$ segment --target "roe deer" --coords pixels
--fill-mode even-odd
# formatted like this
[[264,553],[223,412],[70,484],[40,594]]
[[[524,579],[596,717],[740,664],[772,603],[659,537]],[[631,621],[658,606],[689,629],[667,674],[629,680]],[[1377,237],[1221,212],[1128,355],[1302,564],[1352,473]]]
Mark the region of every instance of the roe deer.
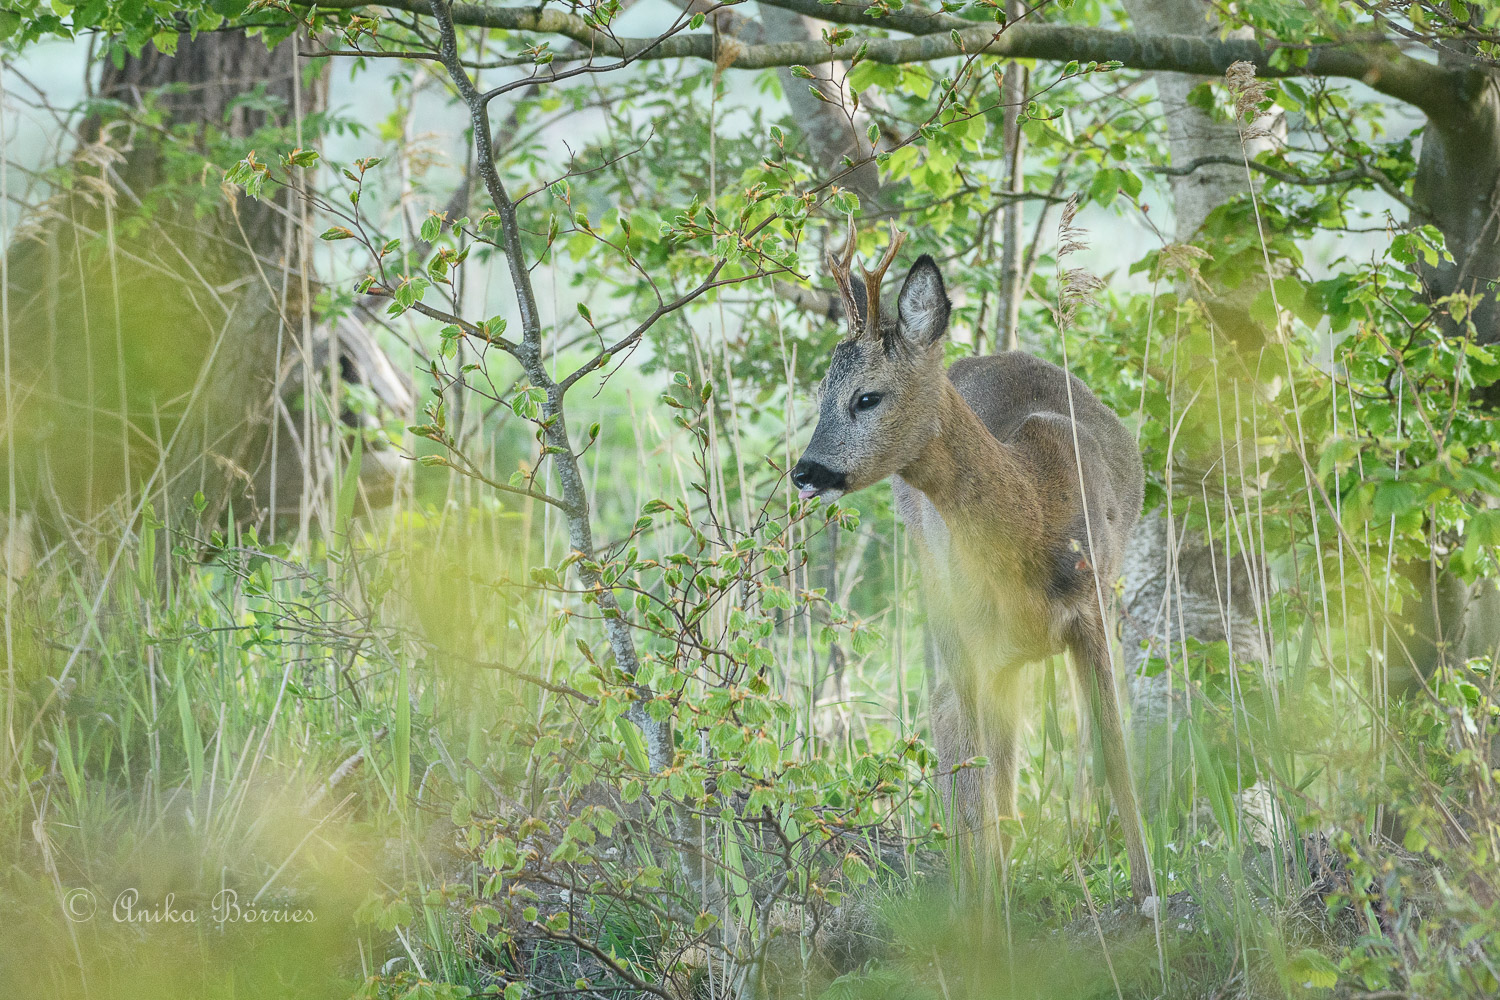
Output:
[[958,772],[949,803],[956,827],[970,837],[1015,810],[1022,666],[1068,649],[1102,747],[1106,778],[1124,828],[1133,893],[1140,902],[1155,892],[1132,782],[1110,656],[1111,615],[1106,611],[1127,541],[1142,511],[1144,475],[1139,451],[1118,417],[1074,377],[1052,364],[1019,351],[958,360],[945,372],[943,358],[950,306],[939,269],[927,254],[913,263],[897,298],[896,317],[881,316],[879,286],[905,235],[896,232],[882,260],[860,280],[849,273],[856,240],[852,225],[847,249],[828,258],[851,334],[834,349],[821,389],[820,416],[808,447],[790,475],[802,498],[835,498],[891,477],[900,516],[917,541],[924,595],[950,694],[948,710],[935,711],[935,739],[947,766],[980,753],[989,756],[989,768]]

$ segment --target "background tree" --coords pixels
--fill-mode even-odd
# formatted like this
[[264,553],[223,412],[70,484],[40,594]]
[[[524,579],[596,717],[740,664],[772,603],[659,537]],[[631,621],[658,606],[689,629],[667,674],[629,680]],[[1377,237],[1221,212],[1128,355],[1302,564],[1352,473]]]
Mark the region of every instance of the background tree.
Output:
[[[197,34],[166,29],[140,49],[119,38],[99,62],[66,183],[36,212],[8,255],[15,366],[12,371],[20,497],[55,530],[85,546],[95,530],[132,521],[147,504],[176,521],[203,515],[212,525],[231,504],[242,524],[278,518],[331,525],[338,476],[350,455],[344,424],[376,431],[390,411],[411,411],[409,379],[386,355],[357,316],[320,313],[302,209],[289,199],[228,201],[202,163],[231,162],[258,145],[316,150],[326,119],[327,69],[300,57],[295,37],[230,28]],[[374,433],[360,483],[374,502],[388,500],[398,466],[384,436]],[[370,401],[332,404],[342,379],[369,387]],[[333,329],[341,346],[334,363],[328,350]]]

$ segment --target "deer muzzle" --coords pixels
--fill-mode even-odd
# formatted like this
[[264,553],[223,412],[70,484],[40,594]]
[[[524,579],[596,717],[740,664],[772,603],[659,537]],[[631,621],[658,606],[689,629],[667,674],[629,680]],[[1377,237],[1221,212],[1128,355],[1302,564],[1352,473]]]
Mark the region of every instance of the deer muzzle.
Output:
[[804,456],[793,469],[790,477],[793,485],[798,487],[800,499],[808,499],[826,491],[837,491],[841,493],[847,490],[847,477],[845,473],[835,471],[820,463]]

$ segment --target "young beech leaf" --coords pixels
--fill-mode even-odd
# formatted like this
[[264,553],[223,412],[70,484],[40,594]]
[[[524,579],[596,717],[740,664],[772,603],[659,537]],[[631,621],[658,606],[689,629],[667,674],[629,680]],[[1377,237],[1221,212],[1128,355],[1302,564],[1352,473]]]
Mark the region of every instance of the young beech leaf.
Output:
[[855,887],[863,885],[873,878],[873,872],[863,858],[854,852],[850,852],[845,855],[842,865],[844,877],[850,885]]
[[1288,961],[1286,969],[1289,978],[1306,988],[1315,989],[1331,989],[1338,983],[1338,966],[1321,953],[1311,949],[1303,949]]

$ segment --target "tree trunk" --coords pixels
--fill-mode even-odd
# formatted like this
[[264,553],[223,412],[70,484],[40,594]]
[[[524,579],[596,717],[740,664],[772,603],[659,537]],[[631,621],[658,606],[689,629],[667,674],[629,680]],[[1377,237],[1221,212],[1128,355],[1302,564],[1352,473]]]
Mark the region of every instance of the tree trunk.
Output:
[[[1242,558],[1228,560],[1222,546],[1216,551],[1211,540],[1197,535],[1185,537],[1181,524],[1169,519],[1164,508],[1145,513],[1132,538],[1125,555],[1121,624],[1123,663],[1132,706],[1133,763],[1140,776],[1148,810],[1173,794],[1172,777],[1180,771],[1173,765],[1187,749],[1185,741],[1175,740],[1175,726],[1186,718],[1190,705],[1182,668],[1186,638],[1205,642],[1227,642],[1234,663],[1264,662],[1267,648],[1255,614],[1250,569]],[[1165,661],[1169,668],[1150,674],[1151,661]]]
[[[160,130],[122,116],[86,121],[74,167],[81,181],[55,201],[60,215],[36,240],[18,240],[8,253],[23,356],[30,364],[18,374],[47,404],[26,410],[17,430],[23,491],[55,528],[86,526],[124,499],[127,512],[147,498],[160,512],[186,516],[192,496],[201,491],[212,513],[247,500],[269,427],[279,339],[292,344],[290,331],[279,330],[278,309],[291,301],[301,263],[286,200],[195,207],[209,199],[172,175],[169,159],[175,139],[159,136],[164,129],[186,128],[201,146],[209,129],[221,130],[225,141],[245,143],[256,129],[273,122],[267,103],[291,110],[300,96],[305,112],[319,104],[319,91],[297,94],[291,43],[273,52],[242,32],[226,31],[179,38],[178,55],[168,56],[151,47],[103,70],[98,94],[134,108],[163,86],[159,107],[167,113]],[[234,97],[262,84],[267,101],[235,106]]]
[[[1185,164],[1207,155],[1240,155],[1240,133],[1233,122],[1218,122],[1188,101],[1190,91],[1214,78],[1178,73],[1159,73],[1154,76],[1162,112],[1166,120],[1169,147],[1174,164]],[[1171,177],[1176,222],[1175,239],[1182,243],[1192,239],[1212,210],[1247,190],[1245,171],[1236,165],[1206,165],[1190,173]],[[1210,8],[1199,0],[1123,0],[1133,26],[1140,31],[1217,37],[1221,28]]]
[[[1131,678],[1137,738],[1149,744],[1169,710],[1167,677],[1141,677],[1143,643],[1160,653],[1189,635],[1204,641],[1228,640],[1238,661],[1263,659],[1266,650],[1256,627],[1248,575],[1240,565],[1214,589],[1212,576],[1200,572],[1212,556],[1200,538],[1180,539],[1169,546],[1167,524],[1159,512],[1144,519],[1127,554],[1125,577],[1125,657]],[[1433,222],[1442,231],[1454,262],[1424,270],[1434,299],[1458,290],[1480,292],[1500,275],[1500,85],[1476,72],[1468,100],[1428,120],[1413,193],[1431,216],[1412,218],[1412,223]],[[1466,587],[1439,565],[1403,567],[1420,594],[1397,620],[1414,631],[1407,644],[1416,664],[1391,664],[1396,677],[1409,669],[1428,675],[1446,659],[1481,654],[1496,641],[1494,629],[1479,627],[1480,610],[1497,600],[1492,587]],[[1236,124],[1215,122],[1187,102],[1189,91],[1208,78],[1169,73],[1156,76],[1174,164],[1183,165],[1207,156],[1241,157],[1242,143]],[[1247,190],[1246,172],[1240,167],[1208,165],[1172,179],[1179,241],[1191,239],[1214,208]],[[1124,0],[1135,27],[1149,32],[1215,34],[1219,29],[1216,16],[1200,0]],[[1253,332],[1246,307],[1264,280],[1245,282],[1243,294],[1230,293],[1205,303],[1213,319],[1236,341],[1264,340],[1264,332]],[[1500,342],[1500,301],[1490,292],[1473,314],[1480,342]],[[1164,764],[1159,746],[1148,752],[1154,765]],[[1500,403],[1500,386],[1482,390]],[[1252,146],[1242,151],[1253,157],[1260,150]],[[1442,53],[1445,64],[1458,57]],[[1225,582],[1233,597],[1225,601]],[[1225,577],[1221,555],[1219,575]]]
[[[271,155],[271,127],[290,128],[325,105],[326,77],[299,66],[295,39],[268,51],[262,39],[236,30],[180,36],[174,56],[149,46],[120,64],[105,63],[96,93],[131,110],[148,106],[165,113],[159,121],[104,112],[84,123],[72,166],[78,181],[52,199],[53,212],[8,248],[14,337],[14,383],[26,397],[16,428],[18,494],[50,530],[87,544],[88,531],[148,503],[175,525],[186,525],[201,506],[206,524],[230,508],[241,522],[304,494],[303,456],[327,451],[327,442],[309,434],[313,423],[294,413],[305,390],[301,361],[320,354],[326,367],[346,368],[357,377],[362,362],[377,347],[358,324],[343,323],[339,366],[328,365],[327,334],[304,322],[312,291],[299,206],[286,192],[267,189],[264,201],[230,196],[175,167],[172,155],[184,145]],[[379,457],[366,463],[371,470],[383,470]]]
[[[1500,343],[1500,298],[1492,285],[1500,276],[1500,85],[1489,73],[1471,72],[1462,100],[1427,119],[1412,194],[1421,211],[1413,214],[1411,224],[1432,223],[1441,231],[1452,260],[1430,268],[1419,261],[1418,268],[1434,301],[1459,292],[1479,296],[1471,315],[1475,339],[1482,344]],[[1442,666],[1460,664],[1468,658],[1492,654],[1500,637],[1500,624],[1486,612],[1495,607],[1497,596],[1492,580],[1468,586],[1447,569],[1446,560],[1435,551],[1427,561],[1396,568],[1414,583],[1418,595],[1398,615],[1396,628],[1412,630],[1405,644],[1411,660],[1392,642],[1389,667],[1398,691],[1410,691],[1418,687],[1413,671],[1426,677]],[[1478,399],[1491,408],[1500,407],[1499,383],[1477,387]],[[1454,67],[1463,57],[1448,48],[1439,51],[1439,63]],[[1467,330],[1448,323],[1447,336],[1469,336]]]
[[[828,175],[844,170],[844,157],[855,163],[871,155],[874,149],[867,132],[871,118],[853,106],[853,96],[847,88],[821,81],[815,83],[795,76],[789,68],[781,68],[778,74],[785,98],[806,144],[805,152],[811,162],[821,165]],[[808,41],[817,37],[804,15],[775,6],[763,5],[760,10],[760,42]],[[877,163],[873,161],[860,165],[842,179],[841,185],[858,193],[866,211],[882,208],[883,201]],[[835,81],[840,80],[849,67],[835,62],[827,68]],[[813,95],[814,85],[824,98]]]
[[[1153,657],[1179,666],[1187,637],[1206,642],[1227,641],[1239,663],[1264,660],[1265,646],[1256,621],[1248,568],[1240,558],[1230,563],[1201,536],[1183,537],[1181,526],[1168,520],[1165,509],[1147,512],[1133,536],[1125,556],[1122,625],[1123,656],[1131,698],[1136,767],[1146,776],[1147,801],[1165,794],[1172,769],[1172,725],[1186,715],[1183,681],[1169,669],[1148,677],[1145,668]],[[1155,78],[1168,130],[1169,149],[1174,164],[1186,164],[1208,156],[1242,156],[1241,133],[1233,122],[1217,122],[1187,100],[1191,91],[1210,78],[1164,72]],[[1176,222],[1175,239],[1180,242],[1191,241],[1214,209],[1249,190],[1243,167],[1211,165],[1172,178]],[[1209,7],[1198,0],[1124,0],[1134,27],[1147,32],[1218,35],[1217,19],[1208,19]],[[1246,281],[1240,292],[1209,311],[1216,318],[1243,310],[1264,282]],[[1260,149],[1253,147],[1245,151],[1254,156]]]
[[[996,310],[996,347],[1005,350],[1019,350],[1019,312],[1024,293],[1024,202],[1018,197],[1007,202],[999,211],[1001,263]],[[1005,174],[1005,190],[1016,196],[1024,191],[1025,137],[1021,125],[1030,73],[1018,60],[1010,60],[1005,67],[1002,86],[1003,116],[1002,152]],[[1025,12],[1019,0],[1006,0],[1007,22],[1019,21]]]
[[[149,45],[137,56],[126,55],[120,67],[104,61],[97,90],[98,97],[139,108],[149,96],[154,107],[166,113],[166,128],[188,126],[197,130],[201,145],[205,129],[214,129],[223,139],[246,144],[264,127],[293,125],[296,119],[320,112],[326,105],[327,73],[308,74],[306,62],[296,57],[297,39],[289,39],[269,50],[262,39],[237,30],[179,36],[175,53],[168,55]],[[245,243],[257,253],[274,260],[290,252],[295,262],[296,242],[292,237],[296,210],[284,194],[263,202],[248,200],[237,210],[247,240],[231,240],[233,253],[248,253]],[[138,193],[152,191],[168,179],[162,159],[170,150],[152,141],[148,133],[137,132],[136,142],[118,173],[125,184]],[[97,135],[101,123],[95,120],[88,129]]]
[[[1432,118],[1424,130],[1413,197],[1430,215],[1430,221],[1442,231],[1453,262],[1423,269],[1434,299],[1460,291],[1485,294],[1473,317],[1480,344],[1500,343],[1500,301],[1489,285],[1500,278],[1500,83],[1488,76],[1475,73],[1468,101]],[[1490,385],[1484,392],[1490,405],[1500,404],[1500,387]],[[1457,57],[1443,51],[1439,61],[1450,65]],[[1429,221],[1414,217],[1413,222]]]

